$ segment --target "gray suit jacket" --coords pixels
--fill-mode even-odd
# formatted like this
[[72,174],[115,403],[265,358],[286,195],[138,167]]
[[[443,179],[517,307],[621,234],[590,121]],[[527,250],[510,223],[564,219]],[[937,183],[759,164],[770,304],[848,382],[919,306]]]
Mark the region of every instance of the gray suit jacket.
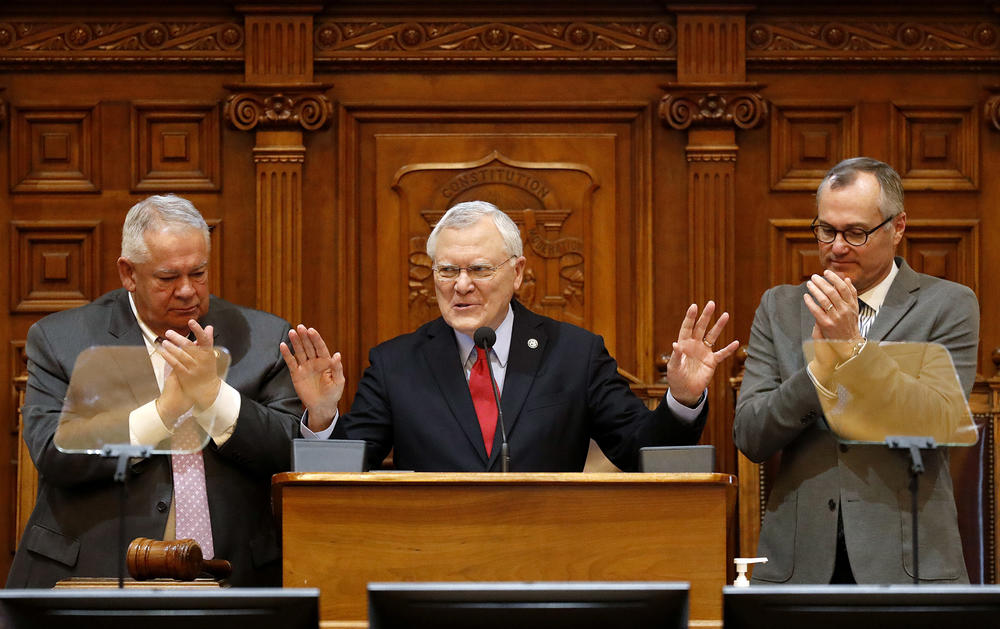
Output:
[[[908,456],[881,446],[839,445],[825,424],[818,396],[805,368],[801,342],[810,338],[814,319],[804,304],[805,284],[776,286],[764,294],[753,323],[744,378],[737,405],[734,427],[734,443],[749,459],[760,463],[780,451],[782,460],[769,499],[757,552],[770,561],[753,569],[755,583],[829,583],[834,568],[838,510],[842,510],[846,547],[858,583],[912,583],[912,563]],[[899,272],[867,336],[874,341],[937,342],[947,347],[966,395],[971,391],[976,371],[980,307],[973,292],[964,286],[915,272],[898,256]],[[961,546],[946,448],[924,453],[926,469],[920,480],[919,504],[920,580],[961,583],[968,582]],[[889,378],[892,374],[876,373],[872,378]]]
[[[115,576],[117,572],[119,489],[112,479],[115,462],[95,456],[62,453],[52,444],[70,377],[80,352],[93,345],[143,345],[141,334],[125,290],[114,290],[85,306],[47,316],[32,326],[27,337],[28,381],[23,416],[25,440],[39,473],[39,490],[36,505],[23,534],[7,582],[7,587],[50,587],[60,579],[73,576]],[[270,476],[290,468],[290,441],[297,433],[302,410],[277,347],[290,327],[280,318],[211,297],[210,309],[200,323],[215,327],[215,344],[229,349],[233,360],[226,381],[241,393],[241,406],[234,432],[221,448],[210,441],[204,452],[208,496],[216,556],[233,562],[232,585],[281,585],[280,549],[270,505]],[[172,498],[172,479],[169,456],[158,455],[131,465],[125,511],[127,541],[139,536],[159,539],[163,534]],[[119,393],[134,396],[135,408],[159,395],[149,360],[133,373],[107,373],[109,380],[121,381]]]

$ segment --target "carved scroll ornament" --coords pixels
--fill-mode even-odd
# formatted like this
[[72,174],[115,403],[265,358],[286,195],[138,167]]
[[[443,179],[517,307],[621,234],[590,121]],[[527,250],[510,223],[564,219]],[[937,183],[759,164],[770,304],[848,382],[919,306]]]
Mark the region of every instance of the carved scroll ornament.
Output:
[[259,127],[270,129],[299,127],[307,131],[319,130],[329,124],[333,115],[333,105],[326,96],[317,92],[297,92],[289,90],[259,90],[239,92],[230,96],[226,102],[224,113],[227,120],[237,129],[248,131]]
[[768,116],[768,105],[764,98],[754,90],[759,85],[749,84],[738,86],[686,85],[673,84],[665,86],[668,92],[661,100],[659,107],[659,117],[673,129],[683,130],[692,126],[717,127],[728,127],[732,125],[742,129],[750,129],[759,126]]

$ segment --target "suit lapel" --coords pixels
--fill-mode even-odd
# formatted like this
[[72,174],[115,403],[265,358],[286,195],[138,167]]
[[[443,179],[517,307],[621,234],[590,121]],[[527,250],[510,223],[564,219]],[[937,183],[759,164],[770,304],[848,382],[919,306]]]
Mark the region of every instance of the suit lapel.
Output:
[[804,295],[809,291],[804,284],[801,291],[799,302],[800,314],[800,343],[799,352],[801,356],[801,343],[812,338],[812,333],[816,322],[814,317],[806,305],[804,299]]
[[421,349],[424,362],[436,381],[454,418],[485,466],[487,460],[485,446],[463,367],[459,359],[457,343],[454,336],[454,332],[441,318],[427,328],[427,338]]
[[[138,346],[145,350],[146,346],[137,321],[131,309],[127,291],[121,289],[116,296],[109,319],[107,345],[120,346]],[[125,380],[138,405],[160,395],[151,363],[147,358],[138,365],[121,363],[116,355],[112,353],[119,367],[118,373],[126,375]],[[137,374],[141,377],[131,377]]]
[[[542,324],[543,320],[513,300],[514,317],[510,349],[501,402],[508,439],[513,431],[539,368],[547,347],[548,336]],[[528,344],[533,338],[537,343]]]
[[882,341],[902,319],[916,303],[920,285],[918,275],[901,258],[899,270],[869,331],[868,338],[875,341]]

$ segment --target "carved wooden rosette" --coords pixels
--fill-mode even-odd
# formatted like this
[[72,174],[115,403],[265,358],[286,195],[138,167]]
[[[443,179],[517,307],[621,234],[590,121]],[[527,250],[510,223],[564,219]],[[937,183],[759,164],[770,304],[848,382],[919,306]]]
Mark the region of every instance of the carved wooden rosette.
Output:
[[[693,300],[701,307],[711,298],[721,311],[734,309],[735,296],[735,171],[737,155],[736,129],[752,129],[762,124],[768,113],[768,104],[757,90],[761,86],[751,83],[730,84],[673,84],[665,86],[667,93],[661,100],[659,114],[664,123],[677,130],[686,130],[689,136],[686,151],[688,178],[688,238],[691,247],[689,277]],[[729,400],[728,373],[721,367],[716,372],[708,393],[710,413],[703,439],[705,443],[723,443],[731,431],[729,412],[733,403]],[[728,471],[735,465],[728,460],[730,453],[722,453],[721,468]],[[720,344],[731,338],[731,327],[721,337]]]

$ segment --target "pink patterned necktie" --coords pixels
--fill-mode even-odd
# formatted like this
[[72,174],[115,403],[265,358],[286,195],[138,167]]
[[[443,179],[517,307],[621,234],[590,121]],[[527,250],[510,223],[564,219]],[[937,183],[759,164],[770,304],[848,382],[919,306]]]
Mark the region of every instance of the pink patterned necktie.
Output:
[[[201,450],[203,434],[190,413],[186,413],[180,420],[171,441],[171,450],[194,451],[188,454],[180,453],[172,453],[173,487],[175,506],[175,539],[193,539],[199,544],[204,558],[209,559],[214,557],[214,548],[209,507],[208,503],[204,461]],[[164,383],[171,370],[170,365],[166,364],[164,370]]]

